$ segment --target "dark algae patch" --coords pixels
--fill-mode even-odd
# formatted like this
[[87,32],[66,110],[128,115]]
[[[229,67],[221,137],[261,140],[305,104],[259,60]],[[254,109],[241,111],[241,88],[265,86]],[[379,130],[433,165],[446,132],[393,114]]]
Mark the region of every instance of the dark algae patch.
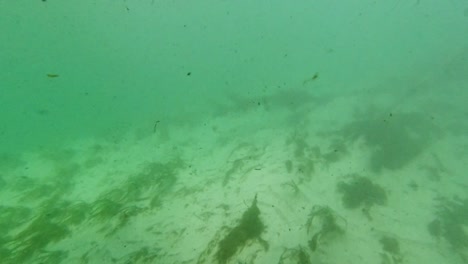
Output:
[[443,199],[440,202],[437,207],[436,214],[436,218],[429,223],[427,227],[429,233],[434,237],[446,240],[452,247],[455,251],[466,251],[468,248],[468,199],[462,200],[451,200],[451,201]]
[[224,239],[221,240],[218,245],[218,249],[215,256],[217,263],[226,263],[234,254],[242,249],[246,244],[249,240],[257,239],[261,242],[268,247],[265,241],[260,238],[261,233],[266,229],[263,223],[259,218],[260,214],[260,210],[257,206],[257,196],[255,196],[251,206],[244,212],[240,221],[238,225],[231,229]]
[[375,172],[379,172],[384,169],[393,171],[403,168],[412,162],[427,149],[439,133],[439,129],[433,125],[429,117],[422,113],[393,113],[390,115],[385,111],[378,109],[369,109],[356,114],[360,117],[345,126],[337,133],[344,139],[349,142],[355,142],[361,139],[369,150],[371,154],[370,161],[370,169]]
[[400,249],[398,240],[394,238],[386,236],[384,236],[378,241],[381,243],[383,250],[389,253],[394,254],[400,254]]
[[374,183],[370,180],[368,178],[356,175],[352,175],[352,179],[348,182],[340,182],[337,187],[338,192],[342,194],[342,201],[344,206],[349,209],[353,209],[361,207],[368,208],[374,205],[385,205],[387,200],[386,192],[382,187]]
[[397,239],[389,236],[383,236],[379,241],[382,247],[383,251],[384,252],[380,254],[381,256],[381,263],[384,264],[393,264],[402,263],[403,259],[400,252],[400,245]]
[[[82,165],[67,161],[74,152],[46,153],[48,160],[53,160],[50,180],[46,183],[40,184],[36,181],[23,177],[6,187],[18,190],[24,189],[18,199],[22,201],[29,201],[37,203],[34,209],[23,206],[8,206],[0,205],[0,263],[40,263],[55,264],[64,263],[68,257],[68,251],[54,250],[55,244],[70,238],[81,228],[92,226],[97,227],[96,231],[104,237],[114,235],[129,223],[140,213],[154,209],[153,202],[155,196],[162,202],[170,193],[177,179],[178,171],[184,167],[185,163],[179,159],[164,163],[158,162],[152,162],[143,166],[142,170],[129,176],[120,184],[115,187],[99,194],[95,200],[86,201],[72,201],[65,198],[66,194],[75,188],[75,179],[83,173]],[[127,263],[145,262],[150,263],[156,256],[158,252],[151,248],[147,251],[136,252]],[[84,259],[83,263],[92,263]]]
[[461,259],[463,263],[468,263],[468,199],[464,199],[456,198],[454,199],[438,198],[434,219],[427,224],[427,231],[440,242],[446,243],[450,246],[449,249],[451,251]]

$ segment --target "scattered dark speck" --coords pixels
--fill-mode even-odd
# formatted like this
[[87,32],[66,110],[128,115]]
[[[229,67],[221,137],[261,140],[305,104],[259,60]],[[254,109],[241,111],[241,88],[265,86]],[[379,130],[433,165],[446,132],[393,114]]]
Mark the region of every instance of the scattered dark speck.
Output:
[[189,72],[188,71],[187,76],[191,76],[191,72]]

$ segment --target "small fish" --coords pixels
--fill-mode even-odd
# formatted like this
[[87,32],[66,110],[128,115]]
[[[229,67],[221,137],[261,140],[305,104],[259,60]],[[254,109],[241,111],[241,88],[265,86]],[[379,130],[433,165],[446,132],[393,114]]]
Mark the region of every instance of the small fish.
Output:
[[47,77],[52,78],[56,78],[60,76],[57,74],[53,74],[49,73],[48,75],[47,73]]

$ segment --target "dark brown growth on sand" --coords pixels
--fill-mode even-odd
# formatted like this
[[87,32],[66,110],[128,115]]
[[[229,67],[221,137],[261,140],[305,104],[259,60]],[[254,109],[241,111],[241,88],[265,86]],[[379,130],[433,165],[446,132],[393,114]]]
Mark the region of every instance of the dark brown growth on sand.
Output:
[[260,212],[259,208],[257,206],[257,196],[255,196],[254,200],[249,208],[244,212],[239,224],[230,231],[224,239],[220,241],[216,255],[216,259],[218,263],[225,263],[238,251],[243,248],[248,241],[254,239],[260,239],[260,234],[264,231],[265,227],[259,218]]

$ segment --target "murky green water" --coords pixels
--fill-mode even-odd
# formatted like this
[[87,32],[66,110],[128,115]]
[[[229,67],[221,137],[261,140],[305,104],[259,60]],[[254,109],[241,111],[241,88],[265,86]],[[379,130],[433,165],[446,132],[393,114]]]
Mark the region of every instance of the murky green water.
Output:
[[452,263],[468,263],[468,183],[466,175],[468,160],[468,3],[462,0],[440,1],[230,1],[214,0],[204,1],[156,0],[134,1],[14,1],[0,0],[0,263]]

